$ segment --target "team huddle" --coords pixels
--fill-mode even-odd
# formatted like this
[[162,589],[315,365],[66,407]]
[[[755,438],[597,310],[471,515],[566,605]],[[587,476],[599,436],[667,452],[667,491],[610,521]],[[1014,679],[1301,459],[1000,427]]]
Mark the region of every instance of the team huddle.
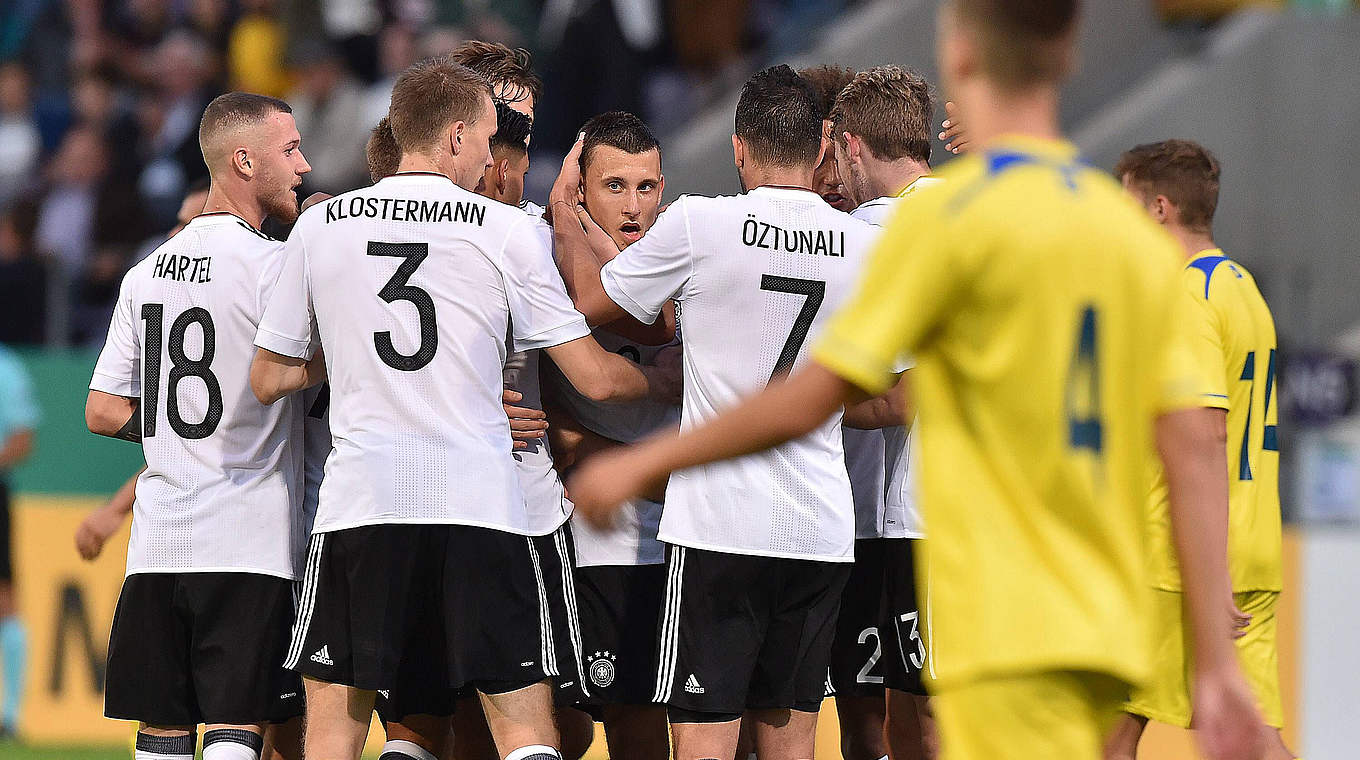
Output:
[[[138,760],[188,760],[202,723],[205,760],[358,759],[375,709],[386,731],[382,760],[556,760],[582,757],[602,721],[611,758],[811,759],[821,702],[835,696],[844,758],[1133,758],[1147,719],[1195,727],[1212,758],[1284,757],[1274,637],[1280,546],[1274,323],[1249,273],[1212,244],[1219,166],[1205,149],[1181,140],[1141,146],[1124,155],[1114,179],[1084,164],[1057,130],[1056,92],[1071,64],[1075,1],[954,0],[942,10],[941,72],[961,115],[947,122],[960,159],[932,173],[933,87],[909,69],[765,68],[747,80],[736,107],[733,152],[742,194],[680,197],[664,208],[661,144],[638,116],[609,111],[585,123],[544,207],[523,198],[535,104],[543,94],[526,52],[477,41],[402,72],[366,152],[373,185],[298,205],[295,190],[310,169],[287,103],[247,92],[220,95],[203,112],[198,139],[212,179],[201,211],[125,277],[85,410],[91,431],[142,443],[148,465],[136,482],[127,573],[110,636],[106,715],[139,722]],[[283,242],[260,231],[266,217],[292,228]]]

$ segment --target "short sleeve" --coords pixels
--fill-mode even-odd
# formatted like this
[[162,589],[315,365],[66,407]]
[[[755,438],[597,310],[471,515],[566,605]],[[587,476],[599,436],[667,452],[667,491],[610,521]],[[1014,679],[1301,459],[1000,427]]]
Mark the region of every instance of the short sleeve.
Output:
[[975,266],[975,251],[958,247],[945,232],[941,206],[943,191],[902,204],[899,211],[892,216],[873,249],[856,293],[835,315],[813,349],[813,360],[870,394],[881,393],[893,385],[898,374],[912,364],[908,358],[947,315]]
[[551,229],[546,223],[526,217],[523,221],[512,226],[502,253],[502,272],[511,319],[514,350],[522,351],[552,347],[589,335],[590,331],[585,319],[574,307],[552,257],[551,242]]
[[306,248],[301,230],[296,228],[284,246],[282,267],[272,288],[262,283],[261,293],[268,298],[254,339],[256,346],[274,353],[299,359],[310,360],[319,346],[318,335],[312,298]]
[[137,272],[135,268],[124,277],[112,316],[105,344],[97,361],[90,385],[90,389],[128,398],[138,398],[141,394],[141,363],[138,325],[133,310],[131,284]]
[[602,268],[600,275],[604,291],[615,303],[643,324],[653,324],[666,302],[673,299],[683,301],[694,272],[693,254],[688,227],[689,198],[681,197],[661,214],[651,229]]
[[1186,348],[1198,371],[1203,386],[1200,392],[1200,406],[1225,409],[1229,408],[1225,346],[1223,342],[1224,331],[1221,316],[1212,303],[1202,296],[1202,289],[1196,284],[1191,284],[1179,293],[1187,303],[1181,311],[1185,320]]
[[[1207,403],[1206,394],[1218,393],[1226,381],[1221,369],[1211,377],[1213,370],[1205,365],[1204,332],[1213,328],[1205,326],[1205,310],[1186,294],[1184,288],[1174,287],[1168,305],[1163,338],[1159,344],[1161,355],[1155,389],[1156,411],[1162,413],[1208,406],[1227,407],[1226,390],[1221,403]],[[1221,352],[1217,361],[1208,360],[1208,364],[1222,366]]]

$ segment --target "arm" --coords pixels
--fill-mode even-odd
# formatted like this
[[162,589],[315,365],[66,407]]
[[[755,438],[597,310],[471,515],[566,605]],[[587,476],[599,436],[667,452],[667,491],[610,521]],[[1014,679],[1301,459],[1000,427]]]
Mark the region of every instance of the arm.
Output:
[[782,382],[770,385],[765,390],[702,425],[677,435],[672,432],[657,433],[642,443],[598,456],[585,463],[567,484],[575,505],[588,519],[607,526],[611,515],[623,502],[655,490],[673,471],[762,451],[808,434],[840,408],[854,393],[854,386],[816,362]]
[[523,399],[523,394],[506,387],[503,391],[503,407],[510,424],[513,450],[524,450],[528,448],[528,441],[544,438],[549,427],[544,411],[515,405]]
[[846,405],[843,425],[854,429],[871,430],[909,424],[912,417],[913,410],[909,407],[906,390],[906,373],[902,373],[897,384],[891,389],[883,394],[858,403]]
[[[556,212],[553,228],[554,256],[568,293],[578,311],[582,313],[592,327],[608,324],[631,318],[626,311],[615,303],[604,290],[600,275],[602,265],[579,218],[588,216],[582,207],[567,207],[563,201],[553,201]],[[618,253],[616,247],[611,255],[604,251],[611,258]],[[572,208],[576,209],[574,214],[566,213]],[[614,246],[611,239],[608,246]]]
[[139,411],[140,399],[123,397],[92,389],[88,394],[85,413],[88,430],[96,434],[137,443],[141,442],[141,419]]
[[655,401],[678,405],[682,403],[684,382],[683,377],[683,348],[679,345],[666,347],[657,353],[652,365],[642,367],[643,371],[648,377],[650,389],[649,398]]
[[0,449],[0,471],[7,471],[19,465],[31,455],[35,436],[34,431],[30,428],[25,427],[14,430],[5,440]]
[[146,471],[144,467],[123,484],[109,501],[85,517],[76,530],[75,541],[78,552],[85,561],[95,560],[101,553],[105,543],[122,525],[132,511],[135,499],[135,486],[140,473]]
[[250,370],[250,385],[256,397],[262,404],[271,405],[290,393],[316,385],[326,379],[326,370],[322,353],[318,351],[310,360],[306,360],[278,354],[263,348],[258,348]]
[[591,336],[586,336],[544,349],[579,393],[594,401],[627,401],[647,397],[649,390],[648,379],[640,367],[622,356],[606,351]]
[[1215,759],[1257,757],[1262,744],[1262,722],[1255,705],[1255,699],[1242,674],[1233,646],[1232,591],[1226,558],[1228,509],[1225,414],[1219,409],[1196,408],[1165,413],[1156,420],[1156,440],[1168,484],[1173,539],[1182,574],[1186,619],[1189,625],[1195,665],[1193,696],[1197,736],[1206,756]]

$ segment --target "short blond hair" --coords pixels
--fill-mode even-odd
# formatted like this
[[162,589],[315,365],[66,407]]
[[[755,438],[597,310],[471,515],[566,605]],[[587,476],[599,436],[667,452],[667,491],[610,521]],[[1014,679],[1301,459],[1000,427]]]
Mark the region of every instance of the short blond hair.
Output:
[[928,82],[916,72],[896,66],[878,66],[860,73],[837,95],[829,117],[833,126],[833,135],[839,142],[844,140],[843,134],[847,132],[861,139],[876,158],[891,161],[908,158],[923,162],[929,162],[932,149],[930,137],[934,116],[934,106]]
[[483,97],[492,95],[489,84],[483,77],[447,56],[441,56],[414,64],[399,75],[393,87],[388,118],[395,141],[403,153],[419,153],[430,149],[450,125],[459,120],[472,125],[481,116]]

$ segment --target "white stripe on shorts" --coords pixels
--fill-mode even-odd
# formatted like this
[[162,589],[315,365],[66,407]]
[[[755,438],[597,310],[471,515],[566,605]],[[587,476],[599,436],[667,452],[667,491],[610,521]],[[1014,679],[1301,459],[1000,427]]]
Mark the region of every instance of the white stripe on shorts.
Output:
[[561,577],[569,631],[581,691],[586,697],[590,696],[585,673],[583,649],[578,609],[574,583],[574,558],[569,550],[565,533],[567,529],[565,524],[553,534],[558,553],[561,571]]
[[302,593],[297,603],[295,620],[288,655],[283,664],[286,669],[296,668],[302,652],[314,609],[320,569],[326,533],[318,533],[313,536],[310,542],[308,558],[304,573]]
[[659,659],[657,678],[652,701],[658,703],[668,702],[673,685],[674,674],[678,652],[678,635],[685,550],[684,546],[672,546],[662,621],[660,628]]
[[532,537],[525,537],[529,550],[535,577],[539,602],[539,608],[541,651],[541,656],[545,675],[556,676],[558,672],[556,661],[552,627],[546,590],[539,556]]

